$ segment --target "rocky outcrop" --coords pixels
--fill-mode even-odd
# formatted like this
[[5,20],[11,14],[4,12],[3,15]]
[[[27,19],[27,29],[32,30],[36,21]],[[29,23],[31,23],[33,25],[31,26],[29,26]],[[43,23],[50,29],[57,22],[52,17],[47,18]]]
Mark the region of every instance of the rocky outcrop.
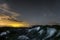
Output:
[[57,25],[49,26],[48,25],[44,26],[38,25],[34,25],[36,26],[33,26],[29,28],[5,28],[7,27],[2,28],[4,27],[0,28],[0,39],[3,40],[60,40],[60,26]]

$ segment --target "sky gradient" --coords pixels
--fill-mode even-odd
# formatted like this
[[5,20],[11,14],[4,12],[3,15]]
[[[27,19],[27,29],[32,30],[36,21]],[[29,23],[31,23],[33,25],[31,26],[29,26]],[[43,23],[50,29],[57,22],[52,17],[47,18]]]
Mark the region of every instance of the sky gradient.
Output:
[[0,0],[0,4],[5,3],[7,3],[11,9],[12,10],[18,12],[21,16],[18,17],[19,20],[26,21],[30,23],[37,24],[43,24],[56,23],[60,23],[60,5],[59,0],[48,0],[50,1],[46,0],[39,0],[41,1],[35,0],[24,0],[26,1],[22,0]]

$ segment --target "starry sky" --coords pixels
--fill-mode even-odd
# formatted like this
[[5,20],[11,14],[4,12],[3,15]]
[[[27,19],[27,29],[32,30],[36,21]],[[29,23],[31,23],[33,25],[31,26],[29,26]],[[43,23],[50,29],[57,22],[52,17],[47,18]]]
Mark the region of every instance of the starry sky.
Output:
[[17,12],[21,15],[18,17],[18,20],[26,21],[32,24],[43,24],[56,23],[60,23],[60,1],[58,0],[0,0],[0,4],[5,3],[7,3],[11,9],[12,10]]

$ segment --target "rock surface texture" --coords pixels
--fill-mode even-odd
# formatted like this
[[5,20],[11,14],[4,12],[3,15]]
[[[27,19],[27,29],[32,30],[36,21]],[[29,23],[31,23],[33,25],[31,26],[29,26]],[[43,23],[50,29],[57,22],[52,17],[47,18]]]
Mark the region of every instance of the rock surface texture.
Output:
[[0,40],[60,40],[60,27],[56,26],[57,27],[53,26],[40,26],[38,25],[36,26],[37,25],[33,26],[30,28],[9,28],[1,27],[0,30]]

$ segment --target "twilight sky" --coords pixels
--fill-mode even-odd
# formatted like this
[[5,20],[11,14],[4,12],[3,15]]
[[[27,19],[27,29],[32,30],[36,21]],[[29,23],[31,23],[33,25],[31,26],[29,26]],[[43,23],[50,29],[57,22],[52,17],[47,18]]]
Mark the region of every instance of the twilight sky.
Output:
[[56,23],[60,23],[60,1],[58,0],[48,0],[50,1],[46,0],[39,0],[41,1],[37,0],[24,0],[26,1],[22,0],[0,0],[0,4],[5,3],[7,3],[11,9],[12,10],[18,12],[21,16],[18,17],[19,20],[28,21],[26,22],[37,24],[43,24]]

